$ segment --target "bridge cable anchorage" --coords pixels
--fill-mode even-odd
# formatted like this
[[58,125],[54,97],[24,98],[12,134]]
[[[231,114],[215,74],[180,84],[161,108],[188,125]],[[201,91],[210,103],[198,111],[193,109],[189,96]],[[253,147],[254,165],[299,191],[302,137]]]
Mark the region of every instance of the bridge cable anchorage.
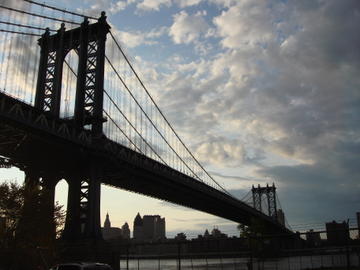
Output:
[[99,19],[91,16],[90,16],[74,12],[59,8],[49,5],[43,4],[45,3],[40,3],[35,1],[27,0],[23,0],[23,1],[36,5],[50,9],[58,11],[69,14],[77,16],[94,20],[95,20]]
[[0,4],[0,8],[1,8],[12,11],[28,15],[39,17],[45,19],[61,22],[77,25],[79,25],[82,23],[79,23],[72,21],[61,19],[56,18],[43,15],[42,15],[35,13],[29,12],[22,10],[17,9],[8,7],[1,5]]
[[38,34],[31,33],[18,31],[8,30],[0,29],[0,32],[2,32],[16,34],[31,36],[39,36],[39,37],[42,35]]
[[[164,164],[168,166],[168,165],[163,159],[153,148],[143,137],[133,125],[129,119],[128,119],[115,102],[107,92],[104,88],[104,90],[105,94],[114,105],[124,118],[130,125],[135,131],[138,135],[153,152]],[[103,109],[103,111],[111,121],[120,131],[136,149],[142,154],[144,154],[143,152],[129,137],[118,125],[115,120],[113,120],[111,116]],[[78,75],[75,72],[66,60],[64,62],[68,67],[71,72],[76,76]]]
[[[205,169],[189,150],[188,148],[181,139],[167,119],[154,100],[134,69],[132,65],[126,56],[118,42],[111,31],[109,31],[110,34],[113,40],[131,69],[143,88],[146,93],[160,114],[176,137],[184,148],[193,159],[196,163],[215,184],[222,190],[227,194],[232,197],[233,197],[230,193],[215,180]],[[198,175],[197,178],[199,178]]]
[[41,30],[46,31],[48,29],[49,31],[56,32],[57,30],[46,28],[39,27],[27,25],[14,23],[4,21],[0,20],[0,24],[3,24],[8,25],[21,27],[26,28],[38,30]]
[[[188,165],[179,155],[173,148],[169,143],[164,136],[159,130],[158,128],[150,118],[146,112],[144,110],[125,83],[113,65],[110,61],[107,56],[105,56],[108,62],[113,69],[117,76],[123,84],[125,88],[126,88],[130,95],[141,110],[158,133],[165,142],[175,154],[181,161],[196,177],[196,178],[202,182],[204,181],[197,176],[197,175]],[[134,126],[131,124],[130,122],[131,126]],[[135,127],[134,130],[136,130]],[[165,163],[166,165],[168,164],[166,163]]]

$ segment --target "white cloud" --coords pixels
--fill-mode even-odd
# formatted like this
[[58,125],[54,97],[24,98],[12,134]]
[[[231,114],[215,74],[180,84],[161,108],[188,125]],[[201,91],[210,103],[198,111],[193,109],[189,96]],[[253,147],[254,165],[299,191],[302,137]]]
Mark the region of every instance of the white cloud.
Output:
[[209,26],[204,18],[206,14],[202,12],[199,12],[193,15],[189,15],[186,11],[182,11],[174,16],[174,21],[170,29],[169,33],[175,43],[179,44],[183,43],[188,44],[197,40],[199,37],[207,32],[209,28]]
[[204,0],[175,0],[175,4],[176,3],[182,8],[190,6],[194,6],[197,5],[203,1]]
[[125,10],[128,5],[128,2],[119,0],[115,3],[111,3],[111,5],[109,11],[111,14],[115,14],[123,10]]
[[131,48],[136,47],[144,43],[144,35],[143,35],[140,33],[133,32],[129,32],[119,31],[120,41],[121,39],[122,43],[126,44],[127,47]]
[[271,10],[268,5],[268,1],[262,0],[254,1],[246,0],[237,2],[237,4],[232,6],[227,10],[223,11],[222,14],[214,19],[214,23],[217,27],[219,36],[223,38],[222,43],[224,47],[231,48],[240,48],[246,46],[252,46],[263,45],[274,39],[274,21]]
[[173,3],[172,2],[171,0],[144,0],[136,5],[139,10],[150,11],[152,10],[159,11],[160,7],[166,5],[164,6],[169,6]]
[[216,164],[219,166],[226,166],[230,167],[234,166],[238,166],[242,164],[246,158],[246,154],[245,150],[240,142],[236,140],[227,140],[224,138],[219,137],[200,144],[195,151],[195,155],[204,163]]
[[119,31],[115,29],[113,29],[113,33],[115,33],[119,40],[124,44],[125,44],[125,47],[132,48],[142,45],[151,45],[158,44],[158,42],[156,39],[160,38],[160,37],[168,32],[168,30],[165,26],[160,28],[156,28],[149,32],[133,31],[125,32],[127,31]]
[[222,7],[230,7],[235,4],[239,2],[239,0],[209,0],[210,3],[213,3]]

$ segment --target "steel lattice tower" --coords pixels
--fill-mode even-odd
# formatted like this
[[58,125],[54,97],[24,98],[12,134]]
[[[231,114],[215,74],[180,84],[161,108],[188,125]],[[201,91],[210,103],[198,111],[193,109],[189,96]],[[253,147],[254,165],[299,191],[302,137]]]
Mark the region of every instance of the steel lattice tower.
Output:
[[277,220],[277,215],[276,194],[276,188],[274,184],[274,182],[272,186],[266,185],[266,187],[261,187],[259,184],[258,187],[256,187],[252,186],[253,205],[255,209],[261,212],[262,210],[262,196],[266,196],[268,207],[268,215],[274,219],[275,220]]

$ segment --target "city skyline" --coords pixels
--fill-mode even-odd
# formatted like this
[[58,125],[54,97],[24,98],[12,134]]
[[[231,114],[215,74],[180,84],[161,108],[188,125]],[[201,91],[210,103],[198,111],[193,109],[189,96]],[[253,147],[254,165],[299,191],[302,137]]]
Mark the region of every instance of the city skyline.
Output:
[[[194,154],[212,175],[232,194],[240,199],[250,190],[252,185],[276,184],[283,211],[290,224],[324,223],[333,220],[355,219],[354,213],[359,211],[360,201],[358,197],[360,189],[358,159],[360,146],[359,139],[359,52],[360,38],[356,27],[360,22],[358,1],[299,1],[165,0],[160,1],[142,0],[112,1],[108,0],[68,1],[48,0],[47,4],[65,7],[96,16],[104,9],[114,32],[161,109]],[[203,213],[133,193],[102,186],[101,215],[103,223],[107,211],[115,213],[112,223],[119,227],[135,213],[159,213],[167,218],[168,232],[193,231],[203,231],[212,224],[226,233],[237,232],[235,223]],[[24,176],[16,170],[1,169],[3,180],[16,178],[21,184]],[[63,181],[57,188],[57,200],[66,203],[66,186]],[[4,1],[11,5],[21,5],[22,1]]]

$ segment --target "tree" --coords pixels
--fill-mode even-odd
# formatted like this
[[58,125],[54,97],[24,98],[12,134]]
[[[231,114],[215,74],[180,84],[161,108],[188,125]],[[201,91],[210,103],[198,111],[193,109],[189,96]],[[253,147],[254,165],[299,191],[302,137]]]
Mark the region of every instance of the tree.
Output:
[[[28,230],[37,230],[41,233],[43,221],[41,218],[41,207],[40,203],[41,191],[39,188],[33,189],[30,194],[32,198],[31,203],[26,206],[30,211],[24,209],[25,205],[24,203],[26,194],[25,193],[25,187],[14,182],[5,182],[0,184],[0,217],[6,220],[6,224],[3,238],[0,242],[0,245],[4,246],[13,245],[17,233],[19,233],[19,224],[20,220],[23,220]],[[63,210],[63,206],[56,202],[54,209],[54,225],[56,229],[56,235],[59,236],[63,227],[65,219],[65,211]]]
[[64,224],[65,215],[62,206],[57,203],[54,206],[54,214],[52,218],[52,207],[48,205],[52,202],[47,189],[41,188],[40,184],[29,185],[26,187],[16,183],[6,182],[0,184],[0,217],[6,220],[3,236],[0,240],[0,249],[1,247],[0,260],[2,265],[12,269],[35,269],[40,266],[47,267],[47,263],[52,262],[55,254],[55,232],[58,236]]
[[259,219],[251,218],[249,227],[243,224],[238,224],[237,228],[240,232],[240,237],[244,238],[257,237],[261,237],[266,231],[266,227],[264,223],[260,220]]
[[16,229],[21,215],[21,211],[24,201],[23,193],[24,191],[23,187],[15,183],[9,183],[5,182],[0,184],[0,217],[4,219],[6,224],[4,229],[2,241],[0,243],[2,246],[6,246],[11,243],[15,235],[15,231]]

